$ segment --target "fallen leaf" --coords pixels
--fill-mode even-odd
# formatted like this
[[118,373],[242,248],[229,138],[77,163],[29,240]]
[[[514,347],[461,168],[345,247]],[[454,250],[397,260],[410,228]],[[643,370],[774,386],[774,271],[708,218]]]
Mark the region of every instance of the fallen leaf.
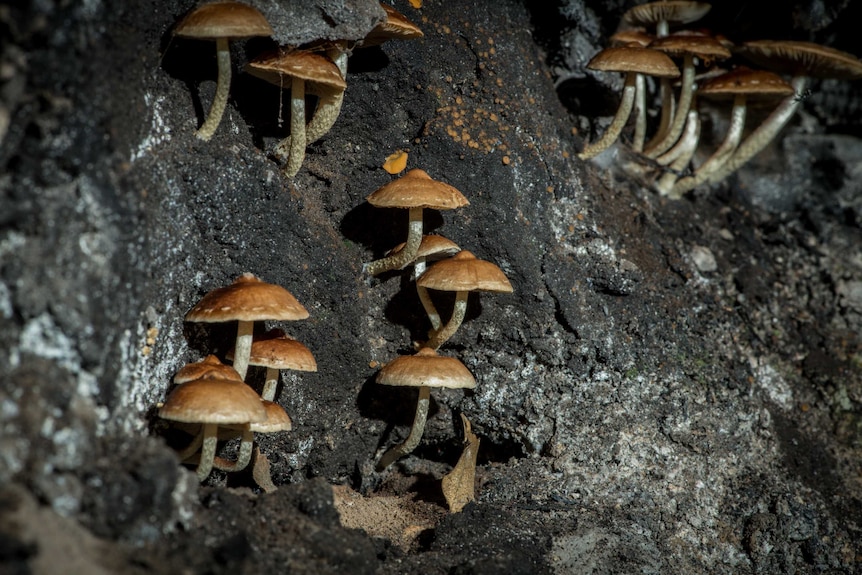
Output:
[[419,10],[422,6],[422,0],[409,0],[410,5],[414,8]]
[[254,447],[254,461],[252,471],[253,478],[256,484],[262,488],[265,493],[271,493],[277,490],[277,488],[272,481],[271,477],[270,464],[266,456],[260,452],[259,447]]
[[462,412],[461,417],[464,430],[464,448],[458,461],[453,470],[442,478],[442,491],[452,513],[460,512],[467,503],[475,500],[475,472],[479,439],[472,431],[470,422]]
[[406,168],[408,157],[408,153],[402,150],[399,150],[387,157],[383,165],[384,170],[391,174],[398,174]]

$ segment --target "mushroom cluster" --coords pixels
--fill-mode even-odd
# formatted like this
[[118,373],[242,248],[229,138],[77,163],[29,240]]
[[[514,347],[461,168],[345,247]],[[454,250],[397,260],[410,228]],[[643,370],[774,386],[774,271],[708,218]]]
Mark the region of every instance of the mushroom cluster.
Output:
[[[635,161],[623,167],[639,176],[651,171],[654,189],[660,194],[676,199],[703,183],[716,183],[733,173],[769,144],[794,115],[810,78],[862,79],[862,61],[850,54],[812,43],[787,41],[753,41],[735,45],[724,36],[714,36],[707,32],[678,29],[671,33],[669,29],[697,21],[708,13],[710,4],[681,0],[666,0],[635,6],[624,14],[621,31],[611,37],[612,46],[600,52],[587,65],[592,70],[626,72],[625,86],[618,112],[602,138],[585,146],[579,157],[585,161],[609,149],[620,137],[634,108],[637,120],[631,146]],[[729,132],[716,150],[693,170],[690,165],[700,143],[700,115],[697,99],[732,101]],[[655,134],[647,143],[646,86],[644,75],[660,79],[661,115]],[[745,137],[746,106],[753,101],[766,102],[777,102],[771,115]],[[730,62],[731,57],[742,57],[761,69],[752,69],[734,62],[730,68],[717,68],[715,62]],[[678,94],[674,94],[671,79],[681,77]],[[792,76],[790,83],[782,78],[781,74]],[[672,59],[679,61],[679,69]]]
[[[178,454],[182,462],[197,464],[196,472],[200,481],[205,481],[213,468],[229,471],[240,471],[250,463],[254,449],[254,434],[290,431],[292,423],[287,413],[275,400],[280,369],[316,372],[317,366],[310,349],[277,329],[255,337],[256,322],[302,320],[309,316],[307,311],[285,288],[264,282],[252,274],[246,273],[237,278],[232,284],[210,291],[186,314],[186,321],[209,323],[237,322],[235,345],[225,356],[233,362],[232,366],[222,363],[216,355],[210,355],[198,362],[187,364],[174,375],[175,386],[159,409],[159,417],[176,423],[178,428],[193,435],[194,439]],[[245,382],[249,365],[266,367],[266,380],[260,395]],[[235,461],[216,456],[218,440],[239,437],[239,448]],[[267,466],[263,455],[258,452],[255,466]],[[255,480],[260,476],[259,470],[255,469]],[[264,481],[263,486],[272,484]]]
[[[454,335],[464,319],[469,293],[476,291],[513,292],[513,288],[502,270],[493,263],[478,259],[469,251],[460,249],[455,243],[439,235],[423,235],[423,209],[453,209],[469,205],[469,201],[453,186],[436,180],[420,169],[413,169],[403,176],[383,186],[368,196],[367,200],[372,206],[407,209],[409,222],[406,241],[392,249],[385,257],[364,265],[364,271],[370,275],[412,267],[411,279],[415,281],[417,292],[431,325],[428,341],[418,343],[418,352],[413,355],[402,355],[385,365],[378,373],[376,382],[385,385],[418,387],[417,407],[408,437],[401,443],[387,450],[378,461],[377,470],[382,471],[400,458],[412,452],[420,442],[425,426],[432,387],[460,388],[471,389],[475,387],[475,379],[463,363],[455,358],[439,355],[437,350]],[[428,290],[455,292],[455,304],[449,319],[444,325]]]
[[[319,42],[306,46],[282,46],[253,58],[243,69],[247,73],[290,91],[290,133],[275,147],[274,156],[284,164],[283,171],[287,177],[294,177],[303,164],[306,147],[327,134],[339,116],[346,86],[347,58],[353,48],[375,46],[391,39],[411,39],[423,36],[422,31],[404,16],[390,7],[381,3],[385,18],[360,42],[353,46],[345,40],[330,42]],[[273,31],[263,14],[252,6],[231,0],[220,0],[199,5],[188,13],[174,26],[173,35],[180,38],[216,41],[217,83],[215,95],[208,115],[195,135],[205,141],[210,140],[216,132],[227,105],[232,75],[229,41],[257,37],[272,37]],[[317,101],[310,120],[306,124],[306,95],[316,96]]]

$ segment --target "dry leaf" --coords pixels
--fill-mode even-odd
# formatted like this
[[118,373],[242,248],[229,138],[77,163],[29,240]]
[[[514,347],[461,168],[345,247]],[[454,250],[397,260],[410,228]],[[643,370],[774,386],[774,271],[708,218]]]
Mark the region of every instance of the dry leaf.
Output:
[[383,165],[384,170],[391,174],[398,174],[406,168],[408,157],[408,153],[402,150],[399,150],[387,157]]
[[464,430],[464,449],[457,463],[450,473],[444,476],[442,480],[442,491],[451,511],[455,513],[460,512],[467,503],[475,500],[475,472],[479,439],[472,431],[470,422],[462,412],[461,417]]
[[256,484],[262,488],[265,493],[271,493],[277,490],[277,488],[272,481],[271,477],[270,464],[266,456],[260,452],[259,447],[254,447],[254,461],[252,471],[253,478]]

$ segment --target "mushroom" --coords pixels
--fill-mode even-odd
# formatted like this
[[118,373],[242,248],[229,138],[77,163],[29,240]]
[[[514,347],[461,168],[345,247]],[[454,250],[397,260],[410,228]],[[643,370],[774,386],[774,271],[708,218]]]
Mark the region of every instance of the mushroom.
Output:
[[420,28],[405,16],[390,6],[380,2],[380,6],[385,13],[385,20],[376,25],[366,36],[363,40],[360,47],[364,48],[366,47],[377,46],[391,39],[413,39],[425,36]]
[[173,379],[174,384],[180,384],[199,379],[209,378],[228,379],[239,381],[244,381],[232,366],[223,364],[215,355],[210,354],[201,361],[187,364],[177,371]]
[[185,321],[213,323],[232,321],[238,322],[234,356],[234,368],[244,381],[246,375],[253,337],[254,321],[283,320],[292,321],[305,319],[309,317],[308,311],[285,289],[277,285],[266,283],[250,273],[245,273],[236,279],[231,285],[213,290],[205,295],[185,316]]
[[200,5],[182,19],[176,26],[172,34],[176,36],[198,39],[216,40],[216,46],[218,71],[216,92],[208,116],[195,135],[206,142],[213,136],[220,122],[227,104],[231,80],[231,66],[229,46],[229,40],[259,36],[271,36],[274,32],[263,15],[256,9],[243,3],[232,1],[220,1]]
[[417,285],[427,289],[457,292],[452,315],[446,325],[439,329],[433,331],[426,345],[436,350],[455,333],[465,317],[468,296],[471,291],[488,291],[506,293],[511,293],[513,289],[505,274],[493,263],[478,259],[469,250],[462,250],[452,257],[435,263],[417,281]]
[[851,54],[809,42],[789,41],[754,41],[743,44],[740,48],[742,54],[756,63],[772,70],[794,74],[790,84],[794,90],[794,95],[786,97],[765,121],[742,141],[726,162],[708,176],[707,181],[713,183],[720,181],[738,169],[768,145],[795,114],[803,99],[800,95],[805,92],[810,78],[856,79],[862,78],[862,61]]
[[[656,36],[660,38],[668,35],[670,24],[686,24],[699,20],[709,12],[711,5],[707,3],[682,0],[676,1],[661,1],[643,4],[632,7],[623,16],[623,21],[634,26],[654,26],[656,30]],[[660,84],[660,96],[662,104],[659,130],[647,147],[661,139],[669,128],[675,112],[675,106],[669,78],[662,78]]]
[[699,34],[688,34],[680,33],[659,38],[650,44],[650,48],[659,50],[669,55],[683,58],[682,77],[679,100],[671,122],[664,136],[658,141],[646,146],[645,150],[647,157],[656,158],[670,149],[678,140],[687,122],[695,87],[695,58],[702,59],[707,66],[714,60],[728,59],[731,55],[730,51],[713,37]]
[[178,386],[172,390],[159,410],[159,416],[164,419],[177,422],[202,424],[202,428],[194,443],[202,447],[196,472],[199,480],[204,481],[209,474],[213,466],[217,442],[218,426],[242,425],[244,438],[251,433],[248,429],[248,423],[259,423],[266,420],[266,411],[257,393],[244,383],[232,380],[208,378],[191,381]]
[[[646,88],[644,75],[639,74],[636,78],[634,109],[636,116],[635,132],[632,143],[632,149],[637,152],[641,152],[644,145],[647,121],[646,110]],[[655,37],[647,33],[642,29],[631,29],[617,32],[609,38],[611,46],[636,46],[645,47],[653,41]]]
[[[263,400],[274,401],[279,377],[279,370],[284,369],[311,372],[317,372],[317,364],[310,350],[297,340],[290,338],[280,329],[274,329],[261,336],[253,339],[248,363],[252,366],[261,366],[266,368],[265,384],[261,396]],[[228,359],[232,358],[234,353],[232,349],[227,355]]]
[[[260,56],[247,64],[245,71],[282,88],[290,86],[291,92],[291,112],[290,135],[279,143],[275,149],[276,155],[282,159],[286,158],[285,173],[289,178],[295,176],[303,163],[306,147],[310,139],[318,138],[325,134],[338,116],[341,108],[341,99],[346,86],[343,76],[336,64],[326,56],[309,51],[300,50],[280,51]],[[318,95],[318,104],[314,115],[320,117],[317,121],[311,120],[315,126],[310,138],[306,130],[306,116],[305,107],[306,84],[308,84],[308,93]],[[321,134],[321,125],[327,126]]]
[[[460,251],[460,247],[450,240],[440,235],[424,235],[422,239],[413,263],[413,279],[417,280],[425,271],[427,261],[434,261],[451,256]],[[417,284],[417,292],[420,300],[429,318],[433,330],[438,330],[441,326],[441,321],[438,313],[430,297],[426,288],[422,287]],[[387,255],[395,255],[405,248],[406,243],[402,243],[391,250]]]
[[366,198],[371,205],[378,207],[409,209],[408,235],[404,248],[397,253],[368,263],[363,266],[365,272],[372,275],[404,267],[416,258],[423,234],[423,219],[422,212],[424,208],[443,210],[456,208],[469,205],[469,201],[454,187],[433,179],[421,169],[413,169],[400,178],[389,183],[375,191]]
[[705,98],[722,100],[729,99],[733,101],[728,132],[720,145],[707,160],[699,166],[694,175],[685,177],[678,180],[670,193],[670,197],[679,198],[688,191],[708,180],[709,176],[720,168],[736,149],[741,141],[746,118],[747,103],[752,100],[761,100],[790,97],[794,94],[793,86],[774,73],[761,70],[755,70],[743,66],[711,79],[698,88],[698,96]]
[[635,99],[638,76],[644,74],[660,77],[679,77],[679,70],[669,57],[659,51],[631,45],[608,48],[600,52],[589,62],[587,67],[594,70],[626,73],[623,94],[617,111],[610,125],[600,140],[585,146],[578,158],[584,160],[589,159],[608,149],[617,140],[631,113]]
[[398,357],[387,364],[379,371],[375,382],[383,385],[419,387],[419,394],[415,416],[407,439],[402,443],[388,450],[381,458],[376,467],[377,471],[382,471],[399,458],[412,452],[421,440],[427,418],[431,387],[459,388],[474,388],[476,384],[475,379],[463,363],[457,359],[438,355],[435,350],[426,347],[421,349],[414,355]]

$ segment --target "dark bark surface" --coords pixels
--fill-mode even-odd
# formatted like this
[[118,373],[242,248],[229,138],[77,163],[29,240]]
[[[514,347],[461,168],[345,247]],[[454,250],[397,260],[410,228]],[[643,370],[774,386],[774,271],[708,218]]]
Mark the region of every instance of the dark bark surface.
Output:
[[[308,149],[302,170],[288,181],[269,153],[288,128],[289,102],[275,87],[238,72],[250,56],[274,46],[271,39],[236,42],[231,49],[236,71],[226,116],[210,143],[194,138],[215,89],[213,44],[171,38],[170,28],[194,3],[169,0],[127,3],[90,1],[0,5],[0,571],[115,573],[410,573],[855,573],[862,562],[862,345],[862,155],[859,83],[819,81],[780,140],[726,182],[671,202],[617,169],[626,148],[590,164],[576,159],[585,137],[594,140],[615,110],[621,78],[585,71],[585,64],[607,41],[629,3],[425,2],[421,11],[400,0],[394,5],[424,30],[425,38],[353,51],[342,113],[331,132]],[[289,289],[310,312],[309,320],[278,325],[313,350],[319,371],[283,374],[277,399],[294,420],[293,432],[258,437],[278,491],[262,494],[248,473],[215,472],[201,487],[171,450],[189,440],[155,416],[177,369],[212,352],[223,358],[233,343],[234,325],[184,323],[183,316],[207,291],[227,284],[245,271]],[[428,211],[425,226],[503,268],[515,293],[471,295],[466,322],[440,353],[462,359],[479,382],[474,391],[434,389],[425,436],[416,452],[382,474],[373,470],[380,453],[407,435],[416,394],[374,384],[375,369],[427,337],[428,324],[410,279],[395,272],[367,279],[361,267],[405,239],[407,212],[371,208],[363,198],[394,178],[380,166],[398,148],[409,152],[408,165],[460,189],[471,205],[455,211]],[[747,2],[722,2],[703,24],[736,40],[766,37],[815,41],[854,52],[859,6],[803,1],[778,4],[764,28]],[[362,38],[381,15],[376,1],[259,2],[283,43]],[[480,437],[476,501],[457,514],[447,514],[439,479],[458,460],[462,411]],[[713,146],[721,140],[724,108],[704,109],[705,138]],[[252,369],[250,383],[261,386],[264,373]],[[444,316],[454,298],[436,298]]]

